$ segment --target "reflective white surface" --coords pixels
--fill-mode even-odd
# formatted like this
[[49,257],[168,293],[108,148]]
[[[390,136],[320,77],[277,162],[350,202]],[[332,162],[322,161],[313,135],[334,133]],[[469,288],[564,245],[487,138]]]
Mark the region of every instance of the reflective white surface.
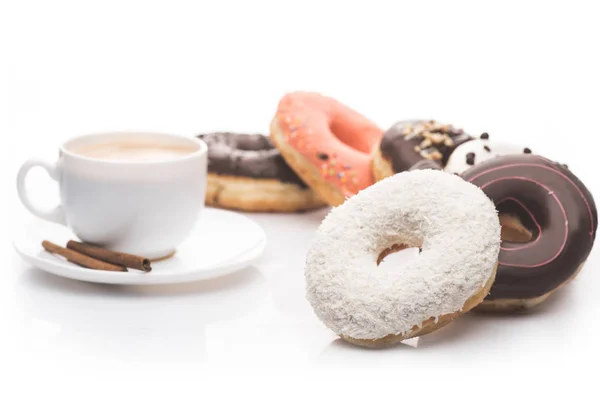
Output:
[[[250,215],[265,229],[269,242],[261,261],[238,273],[210,281],[159,287],[107,286],[64,279],[27,266],[12,249],[13,232],[32,220],[16,197],[15,180],[18,167],[32,154],[54,160],[59,143],[82,133],[125,129],[173,132],[186,135],[217,130],[266,132],[280,96],[291,90],[318,90],[352,106],[385,128],[402,118],[433,118],[464,127],[468,133],[490,132],[490,139],[521,144],[540,154],[568,164],[600,202],[596,116],[600,107],[598,2],[369,1],[365,2],[306,0],[301,2],[263,1],[159,2],[111,0],[101,2],[21,0],[0,5],[0,104],[2,235],[0,255],[0,399],[38,398],[171,399],[267,398],[336,399],[514,399],[595,398],[600,345],[600,254],[598,242],[581,274],[567,287],[531,314],[502,316],[468,315],[415,343],[383,351],[368,351],[346,345],[317,320],[305,298],[303,268],[306,250],[326,210],[296,215]],[[43,201],[56,205],[57,187],[40,170],[32,170],[29,184],[43,192]]]
[[594,257],[574,281],[533,312],[522,315],[486,315],[473,313],[459,319],[446,328],[409,344],[382,351],[369,351],[351,346],[336,337],[317,320],[304,296],[303,259],[311,238],[326,210],[301,215],[251,215],[266,231],[269,243],[263,257],[252,267],[225,277],[203,282],[155,287],[102,285],[69,280],[32,269],[13,256],[14,291],[13,318],[7,328],[17,336],[23,351],[39,345],[41,351],[73,358],[108,358],[118,363],[134,360],[147,366],[181,365],[188,363],[199,366],[261,366],[356,365],[371,366],[413,363],[424,366],[430,363],[451,368],[464,367],[493,358],[495,362],[508,367],[523,354],[535,355],[535,363],[550,362],[556,357],[570,358],[585,354],[587,344],[595,334],[587,329],[576,329],[583,323],[593,324],[598,299],[594,281],[599,276]]

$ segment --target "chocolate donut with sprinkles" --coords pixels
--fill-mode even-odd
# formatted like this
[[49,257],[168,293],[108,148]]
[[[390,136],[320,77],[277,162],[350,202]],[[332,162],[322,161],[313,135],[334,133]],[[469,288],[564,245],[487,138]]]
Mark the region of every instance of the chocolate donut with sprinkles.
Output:
[[198,135],[208,146],[208,173],[206,199],[207,205],[223,208],[259,212],[293,212],[314,209],[325,205],[318,195],[305,184],[284,161],[281,155],[267,136],[260,134],[219,132]]
[[496,279],[489,294],[477,310],[486,311],[516,311],[530,308],[543,302],[556,290],[574,278],[585,262],[593,246],[598,223],[597,210],[592,195],[583,183],[563,165],[533,154],[521,154],[496,157],[470,168],[461,175],[465,180],[478,186],[495,204],[500,216],[503,240],[499,256],[499,264]]
[[454,149],[458,146],[473,139],[462,130],[447,124],[442,124],[434,120],[407,120],[396,123],[384,133],[380,145],[374,150],[372,165],[373,173],[377,181],[400,172],[417,169],[442,169],[445,165]]

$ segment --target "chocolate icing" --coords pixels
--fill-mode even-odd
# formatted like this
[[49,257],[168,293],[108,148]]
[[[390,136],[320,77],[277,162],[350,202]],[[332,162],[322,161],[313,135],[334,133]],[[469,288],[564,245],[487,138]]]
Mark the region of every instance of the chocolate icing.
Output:
[[432,160],[423,159],[412,165],[409,169],[409,171],[416,170],[429,169],[440,170],[443,168],[437,162]]
[[499,213],[508,213],[518,216],[524,226],[533,234],[530,241],[521,243],[504,240],[499,255],[499,265],[496,279],[486,300],[507,299],[531,299],[548,293],[570,279],[589,255],[594,241],[598,222],[597,212],[593,197],[585,186],[576,176],[563,166],[539,156],[528,154],[502,156],[486,161],[467,170],[461,176],[466,180],[480,187],[495,203]]
[[246,177],[257,179],[275,179],[282,182],[294,184],[304,188],[308,187],[285,162],[278,150],[273,145],[268,137],[261,134],[240,134],[228,132],[218,132],[214,133],[197,135],[208,145],[208,171],[215,174]]
[[445,164],[455,147],[473,138],[464,133],[462,129],[457,129],[450,125],[443,125],[434,121],[418,120],[399,121],[385,132],[380,145],[380,150],[385,159],[391,162],[393,171],[397,173],[408,170],[420,161],[425,160],[435,161],[442,168]]

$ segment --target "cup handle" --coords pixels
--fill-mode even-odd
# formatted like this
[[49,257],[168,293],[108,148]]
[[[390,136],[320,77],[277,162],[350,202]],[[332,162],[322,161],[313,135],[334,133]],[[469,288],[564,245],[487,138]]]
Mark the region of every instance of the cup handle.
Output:
[[56,181],[58,181],[59,177],[57,165],[40,159],[30,159],[23,164],[18,172],[17,181],[17,188],[20,199],[24,206],[34,215],[40,218],[59,224],[66,225],[66,221],[63,208],[59,205],[49,210],[44,210],[39,208],[33,204],[27,192],[25,185],[25,179],[30,170],[35,167],[41,167],[45,169],[50,177]]

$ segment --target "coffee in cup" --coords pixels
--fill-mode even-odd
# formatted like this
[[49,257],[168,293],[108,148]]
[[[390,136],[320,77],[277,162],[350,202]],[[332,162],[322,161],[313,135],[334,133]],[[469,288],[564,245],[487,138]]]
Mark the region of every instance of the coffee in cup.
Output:
[[110,160],[126,162],[168,161],[176,159],[196,151],[195,147],[187,145],[170,145],[158,142],[148,141],[114,141],[112,142],[82,145],[72,148],[73,153],[92,158],[104,160]]

